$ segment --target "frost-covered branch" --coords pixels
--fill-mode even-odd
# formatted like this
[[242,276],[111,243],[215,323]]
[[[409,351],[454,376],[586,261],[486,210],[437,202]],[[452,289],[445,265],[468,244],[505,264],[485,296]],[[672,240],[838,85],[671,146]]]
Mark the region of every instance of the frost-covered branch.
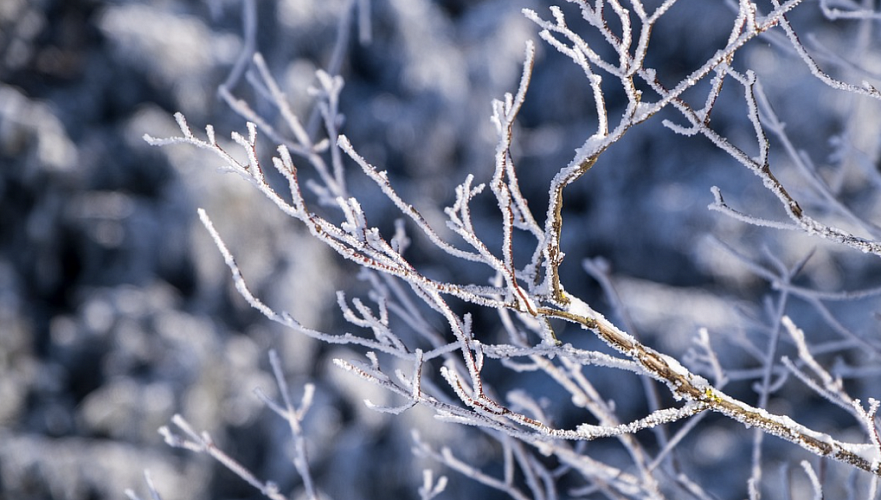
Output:
[[279,491],[277,484],[270,481],[263,482],[252,474],[249,470],[219,448],[207,432],[197,433],[181,415],[174,415],[172,422],[184,435],[176,434],[167,427],[162,427],[159,431],[169,446],[180,448],[199,453],[205,453],[209,455],[252,486],[269,499],[274,500],[283,500],[287,497]]
[[302,426],[302,422],[311,405],[315,387],[311,383],[305,386],[302,398],[299,407],[295,408],[290,398],[290,394],[282,370],[281,363],[276,352],[273,349],[270,353],[270,363],[284,403],[283,408],[258,389],[257,394],[272,411],[285,419],[288,423],[293,437],[295,453],[293,463],[303,482],[306,495],[309,500],[318,500],[318,496],[309,467],[305,436]]
[[[283,132],[224,87],[220,94],[247,121],[247,134],[232,133],[235,153],[217,141],[213,127],[207,125],[204,139],[194,135],[182,113],[175,116],[181,134],[167,139],[144,136],[151,145],[185,144],[209,151],[326,246],[361,269],[360,277],[368,284],[370,301],[338,291],[336,304],[342,319],[361,333],[323,333],[269,306],[252,292],[228,247],[204,210],[198,213],[231,273],[236,289],[252,307],[273,321],[325,343],[350,345],[360,352],[359,359],[335,359],[335,365],[395,395],[394,405],[364,398],[366,406],[396,416],[419,406],[432,411],[437,420],[471,426],[496,440],[503,447],[504,469],[501,479],[472,466],[445,448],[438,451],[416,438],[418,452],[514,498],[556,498],[555,472],[532,453],[553,457],[561,469],[578,472],[592,491],[637,498],[665,498],[658,470],[676,467],[671,457],[706,413],[716,412],[755,430],[751,495],[755,496],[762,474],[762,439],[767,433],[812,452],[881,476],[875,399],[865,409],[812,356],[804,337],[785,314],[790,296],[806,299],[836,331],[848,331],[822,308],[826,296],[801,289],[792,282],[812,256],[808,252],[790,269],[771,257],[776,273],[748,261],[751,270],[777,287],[778,300],[768,302],[773,324],[763,346],[745,342],[758,367],[748,374],[727,371],[707,328],[698,330],[696,346],[689,356],[665,353],[641,339],[601,260],[585,260],[583,269],[600,283],[620,320],[609,320],[585,300],[567,291],[561,269],[564,259],[564,191],[602,162],[603,154],[625,141],[630,131],[667,110],[676,110],[686,123],[662,122],[669,130],[687,136],[700,135],[755,174],[783,207],[790,221],[779,222],[733,209],[715,186],[712,208],[743,222],[774,229],[796,230],[881,256],[881,244],[812,218],[773,172],[772,138],[779,140],[824,203],[856,222],[861,219],[836,198],[830,186],[800,158],[753,70],[735,70],[734,58],[754,39],[779,30],[811,72],[828,86],[864,97],[880,97],[873,86],[856,87],[831,78],[810,58],[786,17],[802,0],[773,1],[773,10],[763,16],[752,1],[738,1],[723,45],[673,86],[664,85],[660,69],[647,66],[651,34],[678,1],[666,0],[651,11],[640,0],[577,1],[584,22],[600,36],[591,38],[574,31],[560,7],[551,7],[549,20],[528,9],[523,14],[540,28],[539,37],[578,66],[596,123],[569,161],[550,172],[544,221],[533,210],[518,177],[515,127],[535,71],[536,48],[527,42],[518,90],[490,104],[496,136],[492,172],[473,172],[456,181],[452,203],[443,210],[445,228],[434,227],[437,219],[411,202],[411,195],[394,175],[373,164],[341,130],[342,75],[318,69],[313,94],[323,137],[297,117],[262,56],[255,52],[251,77],[288,130]],[[789,372],[852,414],[867,433],[868,443],[852,444],[767,410],[771,395]],[[539,396],[517,388],[500,395],[486,374],[494,363],[518,375],[536,373],[557,386],[576,411],[581,423],[561,425]],[[648,404],[641,414],[622,418],[589,374],[600,368],[641,377]],[[307,465],[302,421],[310,397],[294,408],[276,358],[271,362],[284,404],[262,399],[289,423],[295,444],[295,465],[311,498],[317,496]],[[749,136],[755,136],[754,157],[713,127],[712,120],[727,82],[737,87]],[[211,454],[272,499],[277,491],[244,471],[205,435],[196,434],[181,417],[173,419],[185,437],[163,431],[171,445]],[[633,465],[625,470],[590,457],[575,443],[610,438],[627,454]],[[366,184],[400,215],[392,231],[368,219],[367,195],[350,191]],[[600,347],[565,345],[555,331],[566,323],[591,332]],[[268,164],[258,146],[258,132],[278,144],[270,165],[287,185],[281,194],[267,178]],[[493,240],[477,222],[475,206],[491,196],[498,233]],[[752,403],[722,391],[728,383],[754,378],[759,400]],[[467,278],[447,278],[423,261],[430,256],[446,266],[468,265]],[[427,472],[419,495],[428,500],[443,491],[445,483]],[[798,350],[797,363],[781,356],[784,327]],[[657,450],[646,447],[635,435],[646,429],[656,429]],[[707,499],[700,487],[682,476],[676,487]],[[624,101],[611,117],[610,88]],[[821,491],[813,468],[804,466],[817,495]],[[696,108],[685,97],[706,88]],[[411,237],[425,254],[414,258]],[[350,182],[357,175],[369,182]],[[487,328],[487,317],[499,325]],[[595,39],[608,47],[591,46]]]

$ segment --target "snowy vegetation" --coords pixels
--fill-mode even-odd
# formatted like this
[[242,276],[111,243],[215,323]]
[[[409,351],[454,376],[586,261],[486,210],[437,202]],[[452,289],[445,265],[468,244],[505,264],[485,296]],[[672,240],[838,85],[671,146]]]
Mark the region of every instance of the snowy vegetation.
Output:
[[[471,30],[459,26],[460,37],[499,37],[466,56],[451,48],[457,36],[418,23],[435,6],[359,0],[339,5],[335,44],[305,92],[280,82],[254,20],[255,2],[245,1],[243,49],[218,94],[246,123],[227,140],[211,126],[195,127],[177,113],[178,134],[145,136],[151,145],[186,144],[213,153],[211,162],[247,181],[292,222],[284,229],[304,231],[338,255],[337,265],[319,261],[310,279],[322,280],[321,266],[334,266],[358,277],[337,294],[338,322],[324,329],[285,311],[290,304],[264,297],[235,259],[247,257],[225,242],[235,229],[217,230],[210,209],[197,211],[244,301],[290,333],[348,349],[334,359],[336,367],[383,390],[362,392],[364,405],[412,433],[412,448],[425,472],[418,498],[444,498],[448,479],[457,474],[511,498],[877,498],[881,451],[878,429],[880,227],[879,92],[870,82],[881,72],[874,2],[587,0],[556,7],[535,2],[515,13],[525,24],[497,11],[517,9],[514,2],[484,2]],[[310,456],[323,442],[308,439],[315,386],[288,387],[281,362],[271,353],[277,395],[257,394],[289,427],[301,497],[324,498],[327,486],[310,473]],[[180,414],[162,432],[170,445],[208,453],[271,499],[290,497],[270,479],[248,471]],[[401,94],[371,95],[359,78],[385,79],[390,67],[406,85]],[[446,441],[431,426],[458,426],[467,437]],[[407,59],[379,64],[386,45]],[[379,14],[396,19],[394,26],[376,26]],[[495,101],[471,100],[495,90]],[[519,80],[508,62],[519,59]],[[502,18],[516,36],[505,37]],[[296,405],[290,393],[305,393]]]

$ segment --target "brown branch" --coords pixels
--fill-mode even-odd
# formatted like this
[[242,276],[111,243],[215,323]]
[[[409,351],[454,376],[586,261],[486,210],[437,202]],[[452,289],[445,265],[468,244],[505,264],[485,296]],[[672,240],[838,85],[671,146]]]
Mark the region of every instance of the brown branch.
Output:
[[676,397],[705,404],[708,409],[720,413],[746,425],[759,428],[766,432],[798,445],[813,454],[831,458],[881,476],[881,464],[868,459],[853,450],[861,446],[838,441],[825,434],[811,430],[788,417],[771,414],[765,410],[748,405],[714,388],[703,378],[693,374],[672,358],[640,343],[603,318],[546,308],[541,308],[539,313],[548,317],[557,317],[577,324],[592,331],[610,346],[630,357],[644,368],[648,374],[667,385]]

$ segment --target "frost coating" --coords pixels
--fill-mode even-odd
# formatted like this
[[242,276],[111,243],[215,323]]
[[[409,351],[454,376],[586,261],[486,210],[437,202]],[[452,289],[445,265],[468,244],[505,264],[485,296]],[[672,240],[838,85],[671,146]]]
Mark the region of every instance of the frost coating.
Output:
[[[629,326],[621,329],[582,300],[567,293],[559,271],[565,256],[563,211],[567,187],[586,175],[631,129],[664,110],[681,114],[663,123],[676,134],[700,135],[753,172],[791,218],[785,223],[755,219],[728,206],[717,187],[713,208],[741,221],[814,234],[870,252],[873,244],[810,218],[772,173],[767,132],[782,132],[766,125],[773,110],[765,105],[758,80],[752,72],[739,73],[732,61],[741,47],[781,22],[798,1],[775,3],[774,12],[758,17],[755,4],[740,0],[729,38],[709,59],[671,88],[664,86],[665,72],[643,66],[653,24],[677,2],[668,0],[649,13],[640,2],[581,2],[583,20],[601,36],[588,39],[612,45],[599,51],[569,27],[561,8],[551,8],[548,19],[528,10],[526,16],[539,26],[541,38],[582,70],[597,124],[571,158],[549,172],[548,211],[535,214],[519,186],[515,120],[528,92],[535,56],[535,47],[527,43],[518,90],[492,102],[492,122],[497,137],[492,174],[477,172],[463,177],[449,206],[429,212],[399,189],[402,182],[375,165],[337,129],[342,122],[334,111],[343,84],[340,77],[318,71],[316,95],[324,120],[324,139],[313,138],[293,115],[260,58],[255,58],[261,94],[269,93],[295,138],[279,146],[271,164],[286,181],[289,192],[277,193],[266,180],[257,145],[258,131],[274,138],[275,131],[264,121],[250,118],[245,132],[232,137],[247,159],[239,162],[217,143],[213,128],[206,127],[204,139],[198,138],[179,114],[180,138],[147,140],[153,144],[181,142],[209,150],[340,256],[356,265],[369,288],[369,301],[338,294],[338,307],[356,333],[324,333],[308,329],[285,313],[272,310],[249,290],[232,256],[205,212],[199,214],[222,254],[241,295],[264,315],[298,332],[329,343],[349,344],[368,360],[336,360],[336,365],[392,394],[399,401],[382,405],[376,397],[364,401],[372,410],[397,415],[417,406],[430,409],[436,419],[480,428],[499,443],[507,456],[503,481],[462,463],[448,450],[436,452],[427,444],[421,451],[515,498],[530,498],[512,486],[516,472],[532,485],[531,498],[554,497],[539,486],[554,475],[529,453],[549,454],[565,468],[579,471],[589,484],[612,484],[608,497],[663,498],[655,471],[693,422],[683,422],[684,433],[670,438],[664,425],[711,410],[816,453],[877,473],[878,445],[873,422],[877,405],[871,402],[868,409],[842,396],[844,390],[813,359],[797,329],[783,318],[773,324],[790,329],[800,359],[783,365],[813,389],[853,414],[868,432],[872,445],[850,445],[777,414],[732,398],[723,391],[727,379],[704,330],[695,361],[664,353],[642,342]],[[589,423],[561,429],[543,396],[523,390],[500,394],[489,385],[486,373],[499,365],[518,373],[539,372],[561,388]],[[647,416],[628,422],[620,421],[607,387],[596,388],[586,365],[636,372],[651,390],[661,389]],[[749,155],[717,132],[709,121],[723,82],[743,92],[746,119],[754,129],[745,135],[756,142]],[[392,234],[368,217],[373,208],[348,190],[345,175],[363,175],[400,216]],[[480,270],[472,280],[442,281],[436,268],[407,253],[411,231],[442,258]],[[625,471],[584,453],[563,440],[590,440],[614,436],[634,461]],[[611,354],[576,349],[555,331],[564,320],[590,331],[614,350]],[[488,239],[471,206],[485,196],[498,230]],[[489,333],[473,323],[468,308],[485,308],[501,325]],[[664,448],[656,459],[633,434],[650,428]],[[609,116],[605,93],[612,84],[627,103],[618,116]],[[313,167],[318,176],[302,188],[298,168]],[[710,86],[698,109],[689,95],[701,91]],[[795,295],[794,285],[782,279],[774,284]],[[783,370],[771,354],[761,366]],[[696,373],[713,373],[714,386]],[[663,407],[671,395],[678,403]]]

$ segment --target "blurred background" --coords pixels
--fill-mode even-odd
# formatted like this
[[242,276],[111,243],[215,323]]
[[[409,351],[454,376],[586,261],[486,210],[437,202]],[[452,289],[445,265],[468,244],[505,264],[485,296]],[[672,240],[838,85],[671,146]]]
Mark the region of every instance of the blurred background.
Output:
[[[141,137],[177,135],[172,113],[182,111],[197,134],[210,122],[224,139],[245,125],[216,95],[243,49],[243,10],[240,0],[1,0],[0,5],[0,498],[98,500],[122,497],[127,487],[146,495],[142,473],[148,468],[165,500],[259,498],[257,492],[210,459],[168,448],[156,431],[178,412],[261,478],[275,481],[295,499],[303,487],[292,466],[288,424],[265,409],[252,390],[277,394],[268,366],[268,349],[278,350],[295,399],[308,381],[317,384],[316,401],[305,423],[312,471],[320,489],[336,499],[416,498],[424,467],[451,478],[446,498],[492,498],[496,493],[411,453],[413,427],[432,445],[451,447],[461,459],[498,475],[499,443],[476,431],[434,421],[430,412],[416,408],[395,419],[367,410],[362,400],[394,405],[391,396],[333,367],[331,359],[363,356],[349,348],[323,345],[269,323],[239,297],[219,254],[195,215],[197,206],[207,209],[257,295],[312,328],[337,333],[346,330],[336,307],[335,290],[364,291],[355,269],[321,246],[241,179],[218,171],[219,159],[187,146],[149,147]],[[327,67],[341,29],[348,37],[341,66],[343,131],[366,160],[390,171],[394,184],[443,232],[443,207],[454,201],[454,187],[472,172],[480,183],[491,179],[495,142],[489,102],[517,89],[526,39],[539,47],[535,75],[514,137],[521,185],[536,214],[545,213],[548,182],[596,127],[593,99],[581,70],[537,38],[538,29],[519,12],[527,6],[547,17],[547,5],[537,0],[388,0],[363,2],[370,40],[356,19],[340,24],[351,3],[345,0],[256,1],[257,45],[299,116],[310,116],[315,69]],[[731,392],[753,403],[756,360],[764,349],[778,294],[758,269],[776,273],[812,255],[795,279],[801,286],[830,292],[877,287],[881,279],[879,259],[792,232],[754,228],[707,210],[714,184],[746,212],[782,221],[783,213],[755,177],[703,139],[676,136],[656,119],[633,130],[566,194],[563,283],[618,321],[623,318],[581,266],[585,258],[609,273],[637,331],[647,343],[676,357],[685,358],[698,327],[706,327],[732,376]],[[755,70],[794,142],[819,177],[871,228],[881,219],[878,167],[879,103],[835,91],[819,83],[778,36],[753,42],[734,62]],[[873,294],[851,302],[793,300],[782,305],[814,343],[825,346],[823,362],[840,367],[854,397],[878,396],[878,299]],[[735,13],[724,2],[680,1],[657,27],[647,62],[670,88],[724,45]],[[720,498],[744,498],[752,434],[731,422],[711,418],[682,445],[687,471]],[[864,22],[827,22],[811,3],[791,17],[826,69],[853,84],[881,73],[878,38]],[[774,409],[836,436],[863,440],[856,423],[791,379],[771,403]],[[772,138],[774,171],[816,217],[856,230],[827,199],[813,194],[811,177],[798,168],[779,138]],[[739,87],[729,86],[713,113],[713,126],[752,155],[758,151]],[[647,412],[638,379],[607,370],[590,370],[590,376],[628,419]],[[580,418],[561,407],[569,400],[558,386],[499,368],[488,372],[500,393],[519,387],[560,398],[560,422],[574,427]],[[396,210],[355,171],[350,184],[374,225],[391,230]],[[417,240],[410,258],[428,274],[461,282],[476,279]],[[496,202],[486,197],[475,206],[474,220],[490,242],[500,240]],[[769,482],[784,473],[779,464],[810,456],[768,437]],[[243,80],[231,90],[263,114],[274,112]],[[503,339],[492,314],[475,313],[479,331],[489,341]],[[607,97],[611,116],[619,117],[626,100],[611,85]],[[598,341],[562,329],[561,340],[599,349]],[[699,108],[706,84],[685,95]],[[579,26],[577,10],[566,7],[571,26]]]

